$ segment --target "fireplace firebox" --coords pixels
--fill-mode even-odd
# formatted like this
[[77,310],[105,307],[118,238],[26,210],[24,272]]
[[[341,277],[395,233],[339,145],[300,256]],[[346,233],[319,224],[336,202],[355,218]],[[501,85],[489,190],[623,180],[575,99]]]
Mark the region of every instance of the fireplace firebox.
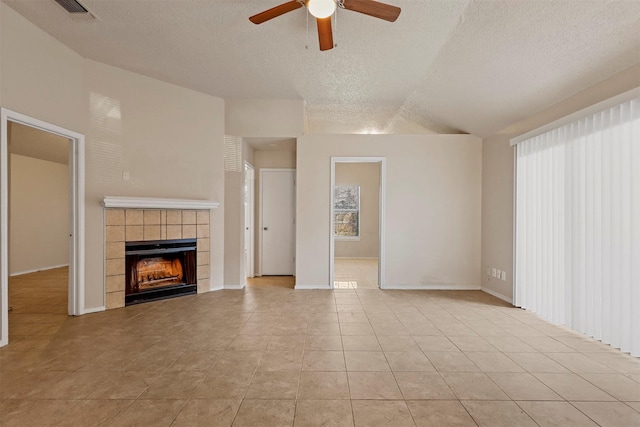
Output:
[[125,243],[126,276],[125,281],[125,305],[131,305],[156,300],[192,294],[197,293],[196,239],[179,239],[177,240],[139,241]]

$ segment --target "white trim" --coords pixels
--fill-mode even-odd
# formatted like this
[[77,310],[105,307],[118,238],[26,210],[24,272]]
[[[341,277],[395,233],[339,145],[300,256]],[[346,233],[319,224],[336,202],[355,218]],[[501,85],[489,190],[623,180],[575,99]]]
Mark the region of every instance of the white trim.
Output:
[[506,296],[497,292],[492,290],[485,287],[483,287],[480,289],[484,292],[504,301],[510,303],[508,304],[513,304],[513,299]]
[[238,285],[223,285],[225,286],[221,289],[232,290],[241,290],[245,288],[245,286],[244,284],[240,284]]
[[0,347],[8,344],[8,239],[8,154],[8,143],[7,120],[6,114],[4,109],[1,110],[0,133],[0,234]]
[[105,208],[109,208],[154,209],[184,209],[207,210],[219,207],[219,203],[214,201],[181,199],[156,198],[136,197],[110,196],[105,196],[102,203]]
[[[249,266],[245,265],[245,277],[243,283],[246,283],[246,277],[252,278],[255,277],[255,167],[247,161],[244,162],[245,170],[245,184],[247,184],[248,192],[247,198],[250,211],[249,212],[249,225],[246,224],[247,213],[245,211],[245,223],[244,225],[246,233],[246,228],[248,225],[250,234],[249,241],[249,247],[248,252]],[[243,240],[246,247],[246,241],[245,234],[243,234]],[[248,169],[251,173],[246,173]]]
[[83,314],[88,314],[106,311],[106,307],[104,306],[99,306],[101,307],[97,307],[85,308]]
[[[295,235],[297,224],[296,216],[297,212],[297,173],[295,168],[262,168],[258,169],[260,176],[258,192],[259,192],[259,210],[258,217],[259,224],[258,231],[260,234],[260,239],[258,249],[258,267],[255,276],[260,277],[262,276],[263,264],[263,250],[262,250],[264,242],[262,231],[263,231],[263,183],[264,181],[263,176],[264,172],[283,172],[285,171],[294,173],[294,234],[293,238],[294,250],[294,260],[296,255],[296,237]],[[294,262],[294,276],[297,269]]]
[[296,284],[294,288],[296,290],[332,290],[333,288],[332,286],[320,285],[304,285]]
[[329,272],[330,288],[334,289],[334,265],[335,247],[334,225],[335,167],[336,163],[380,163],[380,176],[379,219],[379,230],[378,283],[379,289],[391,289],[386,286],[386,270],[385,261],[386,257],[385,224],[386,194],[386,157],[331,157],[330,184],[330,221],[329,236],[330,240],[329,267]]
[[[85,287],[84,283],[85,275],[85,162],[85,144],[84,135],[78,134],[78,138],[71,138],[72,151],[70,154],[70,166],[72,177],[71,181],[72,187],[72,208],[70,212],[72,216],[70,230],[74,240],[74,244],[70,245],[70,263],[69,274],[72,279],[70,279],[70,288],[69,309],[69,314],[76,315],[84,315],[85,303],[84,293]],[[72,287],[72,282],[76,284]]]
[[359,236],[334,236],[334,240],[339,241],[361,241],[361,237]]
[[263,184],[262,169],[258,169],[259,178],[258,187],[258,227],[255,234],[259,236],[257,251],[258,259],[257,265],[254,259],[255,271],[255,277],[262,277],[262,246],[263,242],[262,229],[262,212],[263,208],[262,201],[262,190]]
[[335,259],[354,260],[378,260],[378,258],[376,257],[335,257]]
[[394,285],[386,285],[384,289],[387,290],[466,290],[474,290],[478,291],[481,290],[481,286],[477,285],[416,285],[396,284]]
[[573,113],[540,127],[518,136],[511,139],[510,144],[515,145],[522,141],[527,140],[544,133],[580,119],[587,116],[592,115],[636,98],[640,96],[640,87],[638,87],[628,91]]
[[8,138],[7,129],[9,121],[25,125],[30,127],[61,136],[70,140],[69,172],[70,176],[70,224],[68,309],[69,315],[82,315],[84,311],[85,235],[85,142],[84,135],[7,109],[2,108],[0,114],[0,266],[0,309],[1,313],[0,336],[0,346],[8,344],[8,211],[9,207],[8,192]]
[[67,267],[70,265],[68,264],[60,264],[62,265],[57,265],[44,267],[35,269],[28,270],[12,273],[8,277],[13,277],[37,272],[50,270],[58,268]]
[[516,246],[517,242],[516,237],[516,230],[517,212],[516,208],[517,196],[517,146],[515,146],[513,152],[513,174],[514,176],[512,192],[513,190],[512,225],[512,293],[512,298],[511,303],[516,300],[516,276],[517,272],[516,265]]

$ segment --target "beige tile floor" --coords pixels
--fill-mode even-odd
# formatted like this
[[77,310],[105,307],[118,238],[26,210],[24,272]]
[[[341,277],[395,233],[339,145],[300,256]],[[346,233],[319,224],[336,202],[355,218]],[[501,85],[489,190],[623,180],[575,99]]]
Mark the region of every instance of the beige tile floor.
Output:
[[367,258],[334,258],[334,289],[378,289],[378,260]]
[[294,289],[295,285],[295,276],[259,276],[261,277],[246,278],[246,286],[250,287],[265,288],[278,287],[290,289]]
[[383,291],[376,289],[352,289],[328,291],[300,291],[278,287],[250,287],[241,291],[228,290],[156,302],[73,318],[65,317],[65,271],[37,273],[11,281],[10,344],[0,350],[0,426],[229,426],[315,426],[320,425],[357,426],[640,426],[640,361],[568,330],[547,323],[528,312],[514,308],[480,291]]

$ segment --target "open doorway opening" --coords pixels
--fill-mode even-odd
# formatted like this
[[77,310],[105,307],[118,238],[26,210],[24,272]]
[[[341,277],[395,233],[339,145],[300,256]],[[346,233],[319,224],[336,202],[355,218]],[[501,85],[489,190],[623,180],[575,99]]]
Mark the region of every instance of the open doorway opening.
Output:
[[[247,278],[246,284],[249,289],[258,289],[263,290],[275,288],[293,289],[295,285],[295,197],[296,139],[277,137],[250,137],[244,138],[246,153],[245,159],[253,168],[254,196],[251,200],[255,205],[249,212],[245,212],[246,218],[254,227],[252,235],[253,241],[253,277]],[[247,177],[251,176],[252,172],[248,172]],[[249,213],[254,215],[250,220]]]
[[383,244],[384,158],[333,158],[331,176],[332,180],[331,249],[331,284],[334,289],[375,289],[383,286],[384,257]]
[[26,336],[59,322],[66,317],[68,304],[69,226],[69,162],[70,142],[67,138],[18,123],[9,121],[8,125],[9,213],[9,308],[10,336]]
[[[0,145],[0,303],[1,312],[0,347],[9,343],[9,311],[11,306],[12,318],[29,318],[17,314],[60,315],[83,315],[84,286],[84,136],[79,134],[3,108],[0,123],[1,136]],[[17,336],[32,329],[45,328],[41,325],[22,326],[17,321],[11,335]],[[42,334],[44,330],[35,330],[34,335]]]
[[244,231],[245,279],[255,277],[254,250],[254,215],[255,209],[254,205],[255,195],[255,168],[246,161],[244,167]]

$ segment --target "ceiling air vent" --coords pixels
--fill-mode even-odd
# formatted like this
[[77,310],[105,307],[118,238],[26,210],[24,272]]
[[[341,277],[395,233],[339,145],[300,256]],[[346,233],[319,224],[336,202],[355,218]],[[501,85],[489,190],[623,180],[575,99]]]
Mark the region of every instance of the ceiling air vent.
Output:
[[72,19],[81,20],[93,20],[97,18],[90,10],[76,0],[53,0],[65,9],[69,14]]

